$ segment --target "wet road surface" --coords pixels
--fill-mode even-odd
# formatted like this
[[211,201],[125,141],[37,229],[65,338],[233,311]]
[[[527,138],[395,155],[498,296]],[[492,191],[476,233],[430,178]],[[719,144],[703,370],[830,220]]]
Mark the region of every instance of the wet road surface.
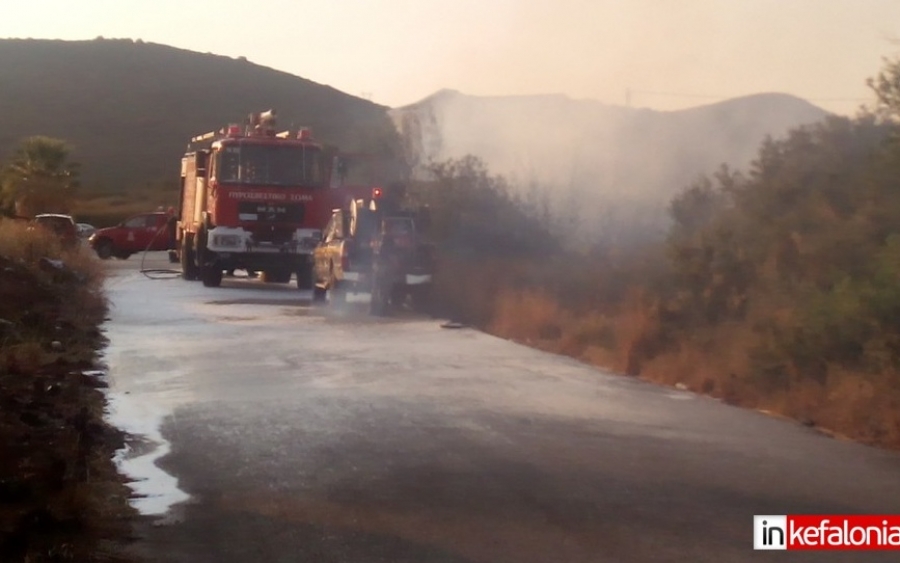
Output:
[[[122,461],[123,471],[141,480],[134,487],[146,496],[135,503],[146,515],[136,531],[135,553],[153,562],[588,562],[897,561],[896,553],[768,553],[753,551],[753,514],[900,514],[900,455],[828,438],[800,425],[602,371],[466,329],[441,329],[439,321],[406,315],[382,321],[366,317],[364,304],[338,311],[310,306],[308,292],[246,279],[226,279],[220,289],[178,279],[151,280],[137,272],[140,259],[109,263],[112,276],[107,285],[113,306],[107,328],[111,421],[144,437]],[[169,267],[156,257],[146,266]]]

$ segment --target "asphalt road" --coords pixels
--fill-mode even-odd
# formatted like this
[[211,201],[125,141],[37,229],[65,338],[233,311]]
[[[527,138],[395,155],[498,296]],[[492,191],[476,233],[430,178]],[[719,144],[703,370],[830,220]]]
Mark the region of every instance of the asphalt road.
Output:
[[[442,329],[439,321],[406,315],[381,321],[367,317],[364,305],[338,310],[310,306],[308,292],[246,279],[226,280],[220,289],[178,279],[151,280],[138,272],[140,256],[110,264],[109,293],[113,306],[107,328],[111,421],[145,437],[122,462],[123,470],[140,479],[135,490],[148,496],[136,504],[148,515],[138,526],[134,553],[161,562],[651,562],[836,561],[898,561],[896,553],[772,553],[752,551],[754,514],[900,514],[900,455],[829,438],[803,426],[603,371],[467,329]],[[169,267],[158,255],[146,267]]]

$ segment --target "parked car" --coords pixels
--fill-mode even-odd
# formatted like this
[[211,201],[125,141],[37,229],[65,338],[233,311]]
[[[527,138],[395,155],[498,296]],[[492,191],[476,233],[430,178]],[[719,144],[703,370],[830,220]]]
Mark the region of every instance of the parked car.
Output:
[[163,251],[169,249],[170,237],[167,227],[170,216],[164,212],[154,212],[134,216],[115,226],[96,230],[87,241],[101,259],[105,260],[114,257],[125,259],[138,252],[151,251]]
[[32,220],[32,225],[36,228],[44,228],[56,235],[64,248],[71,248],[77,246],[79,241],[78,234],[78,230],[72,216],[61,214],[38,214]]

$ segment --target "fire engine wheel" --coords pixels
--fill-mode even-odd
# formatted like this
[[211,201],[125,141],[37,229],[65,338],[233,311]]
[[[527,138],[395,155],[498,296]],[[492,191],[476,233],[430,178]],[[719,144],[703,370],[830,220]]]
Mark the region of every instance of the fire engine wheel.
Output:
[[180,259],[182,270],[182,279],[189,281],[194,281],[198,279],[198,269],[195,260],[195,253],[193,245],[193,235],[189,234],[185,234],[182,243],[180,255]]
[[112,242],[107,239],[103,239],[97,243],[95,250],[97,255],[101,259],[106,260],[110,259],[113,255],[114,248]]
[[215,263],[210,265],[206,265],[201,268],[201,277],[203,285],[207,287],[220,287],[223,277],[223,270]]

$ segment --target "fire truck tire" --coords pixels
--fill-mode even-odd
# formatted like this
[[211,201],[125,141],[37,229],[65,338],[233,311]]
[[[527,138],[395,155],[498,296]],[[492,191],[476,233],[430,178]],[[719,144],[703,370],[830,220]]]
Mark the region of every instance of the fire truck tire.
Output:
[[315,282],[313,274],[313,269],[311,265],[307,264],[299,268],[296,273],[297,282],[297,288],[300,290],[309,290],[315,288]]
[[198,269],[195,260],[195,254],[193,236],[192,234],[185,234],[182,240],[180,255],[180,259],[182,270],[182,279],[189,281],[196,281],[198,278]]
[[203,285],[207,287],[219,287],[221,284],[223,276],[223,271],[217,263],[202,266],[200,272]]
[[95,248],[95,251],[98,257],[103,260],[107,260],[111,258],[114,252],[114,248],[112,242],[108,239],[103,239],[98,242]]

